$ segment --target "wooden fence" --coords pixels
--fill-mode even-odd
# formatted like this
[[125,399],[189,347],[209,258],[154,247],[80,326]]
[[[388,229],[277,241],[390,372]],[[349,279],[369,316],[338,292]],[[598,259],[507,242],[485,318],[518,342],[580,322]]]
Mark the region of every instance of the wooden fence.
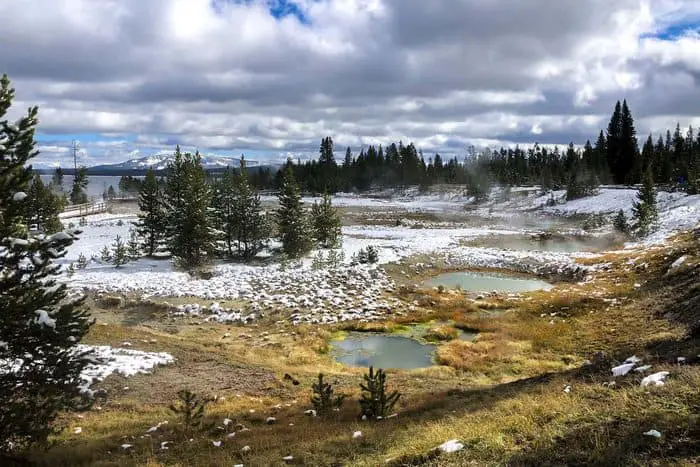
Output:
[[98,202],[96,203],[87,203],[83,204],[71,205],[67,206],[61,214],[60,217],[63,218],[82,217],[88,215],[101,213],[106,212],[109,208],[109,203],[103,202]]

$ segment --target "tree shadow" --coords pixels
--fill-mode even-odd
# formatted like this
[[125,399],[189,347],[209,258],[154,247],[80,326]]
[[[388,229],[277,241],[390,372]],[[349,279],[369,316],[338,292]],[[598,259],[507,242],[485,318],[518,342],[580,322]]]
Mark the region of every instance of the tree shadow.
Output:
[[[583,421],[563,435],[525,447],[511,458],[507,465],[514,466],[588,466],[643,465],[655,461],[668,462],[692,458],[700,453],[700,430],[686,417],[677,416],[668,417],[662,412],[639,418],[619,419],[606,421],[600,420],[587,424]],[[661,438],[643,434],[648,430],[654,429],[662,433]]]

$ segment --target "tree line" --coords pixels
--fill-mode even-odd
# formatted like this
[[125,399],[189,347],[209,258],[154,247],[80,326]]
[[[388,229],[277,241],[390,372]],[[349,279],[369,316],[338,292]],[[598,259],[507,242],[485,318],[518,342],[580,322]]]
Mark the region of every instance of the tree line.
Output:
[[461,160],[455,157],[446,159],[438,153],[427,159],[414,144],[393,143],[385,147],[371,145],[355,155],[350,147],[346,148],[342,161],[336,160],[334,144],[331,137],[322,138],[317,159],[303,162],[288,160],[282,172],[274,176],[264,172],[257,175],[256,186],[262,189],[280,188],[285,169],[292,170],[302,190],[310,193],[364,191],[375,188],[418,186],[426,187],[437,184],[463,184],[478,197],[494,184],[505,186],[540,185],[545,189],[558,189],[572,186],[572,197],[582,196],[600,184],[639,184],[644,180],[647,170],[651,172],[654,183],[695,193],[700,192],[700,134],[690,127],[684,133],[679,125],[654,139],[653,135],[648,136],[640,151],[632,113],[626,101],[617,101],[606,130],[601,130],[594,142],[586,141],[582,148],[577,148],[572,141],[566,149],[535,144],[528,148],[502,148],[495,150],[471,151]]

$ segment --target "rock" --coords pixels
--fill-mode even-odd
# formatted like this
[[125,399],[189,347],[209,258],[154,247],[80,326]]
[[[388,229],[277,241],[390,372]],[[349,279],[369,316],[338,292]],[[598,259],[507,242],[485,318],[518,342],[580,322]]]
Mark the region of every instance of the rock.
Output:
[[274,417],[269,417],[266,419],[266,423],[269,425],[271,425],[275,423],[276,422],[276,418]]
[[357,439],[362,437],[362,433],[361,431],[357,431],[353,433],[353,439]]
[[246,453],[250,452],[251,450],[250,446],[246,445],[241,448],[241,452]]
[[658,431],[654,429],[652,429],[648,431],[644,433],[642,433],[646,436],[651,436],[656,438],[660,438],[661,437],[661,433]]

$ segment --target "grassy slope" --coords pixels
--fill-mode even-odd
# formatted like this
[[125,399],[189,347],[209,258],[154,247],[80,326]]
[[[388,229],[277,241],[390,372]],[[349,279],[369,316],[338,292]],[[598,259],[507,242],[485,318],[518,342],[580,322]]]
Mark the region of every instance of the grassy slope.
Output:
[[[423,304],[423,319],[452,319],[461,327],[482,332],[475,342],[450,341],[439,348],[439,359],[450,366],[391,374],[391,382],[404,393],[396,418],[374,424],[357,420],[357,388],[362,372],[335,366],[325,353],[329,330],[279,328],[268,322],[253,328],[229,328],[219,325],[188,326],[173,334],[150,322],[117,321],[93,329],[90,342],[116,344],[129,339],[137,348],[173,352],[179,363],[147,375],[125,379],[114,377],[104,383],[110,390],[111,400],[80,418],[66,416],[67,428],[50,451],[34,456],[47,465],[282,465],[284,456],[293,455],[295,465],[384,465],[389,458],[394,465],[681,465],[700,460],[700,389],[699,338],[690,336],[684,322],[669,322],[663,315],[681,295],[688,297],[688,277],[698,277],[699,242],[689,236],[678,239],[669,249],[612,254],[593,262],[610,264],[609,270],[596,273],[593,283],[563,284],[552,291],[532,294],[523,299],[494,298],[480,308],[510,308],[508,313],[485,319],[475,305],[451,294],[424,293],[410,297]],[[192,434],[184,431],[166,408],[176,391],[185,385],[226,398],[211,405],[207,414],[212,427]],[[319,369],[331,374],[341,391],[350,395],[342,411],[328,421],[305,416],[311,380]],[[672,372],[666,386],[642,389],[638,373],[619,378],[614,388],[602,385],[612,380],[609,367],[636,353],[654,368]],[[250,428],[214,447],[210,441],[225,439],[218,427],[225,416]],[[433,456],[430,449],[453,437],[464,441],[467,448],[457,454]],[[664,276],[669,265],[683,253],[692,258],[677,276]],[[150,437],[143,437],[147,428],[165,420],[170,422]],[[282,380],[287,371],[302,382],[298,387]],[[641,434],[652,428],[662,432],[660,440]],[[685,356],[690,364],[677,366],[676,357]],[[126,453],[119,448],[123,442],[136,445]],[[168,450],[160,450],[160,441],[173,441]],[[351,434],[360,429],[364,437],[354,441]],[[278,421],[271,426],[264,422],[272,414]],[[600,351],[594,365],[583,365]],[[75,426],[83,427],[81,435],[72,434]],[[241,447],[250,446],[250,453],[241,453]]]

